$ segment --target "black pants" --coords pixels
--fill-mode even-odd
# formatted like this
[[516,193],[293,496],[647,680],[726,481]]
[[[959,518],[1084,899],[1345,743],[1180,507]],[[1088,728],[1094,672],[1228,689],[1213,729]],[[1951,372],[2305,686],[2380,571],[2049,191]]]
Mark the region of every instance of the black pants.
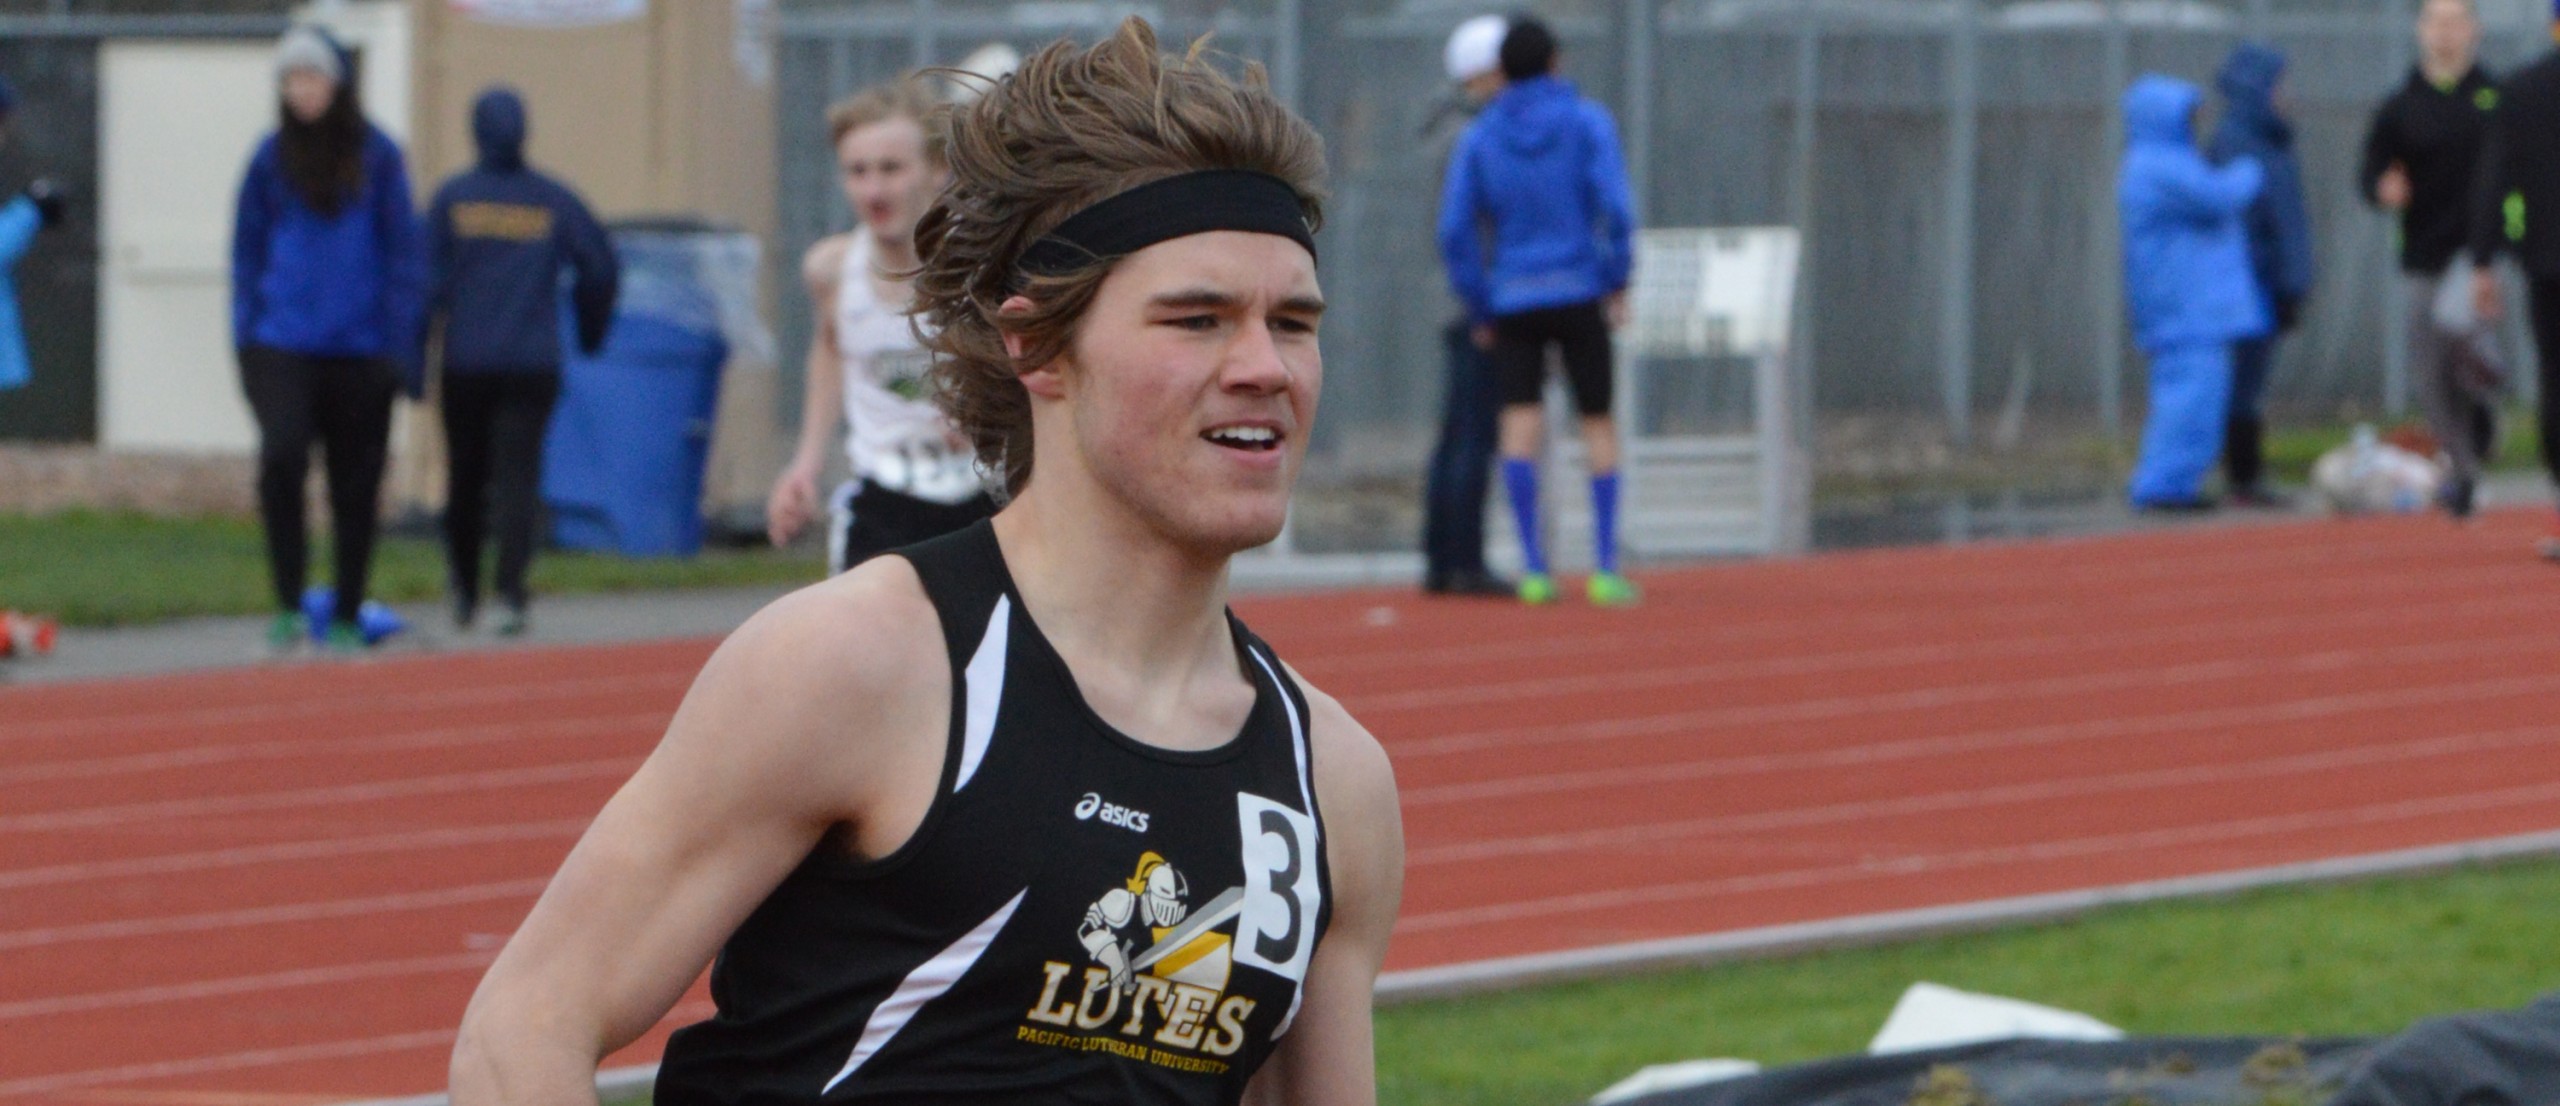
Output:
[[2530,304],[2531,322],[2538,356],[2540,441],[2543,460],[2555,483],[2560,485],[2560,275],[2536,275],[2530,281]]
[[1463,318],[1448,325],[1443,334],[1446,380],[1439,436],[1427,474],[1424,543],[1428,573],[1435,580],[1459,573],[1484,573],[1484,522],[1492,459],[1497,447],[1497,406],[1491,357],[1474,344],[1469,323]]
[[995,514],[994,501],[984,493],[957,504],[943,504],[890,491],[864,479],[851,498],[847,518],[830,567],[832,573],[842,573],[879,554],[956,531]]
[[1542,402],[1549,347],[1559,349],[1577,413],[1587,418],[1611,414],[1614,378],[1611,335],[1601,301],[1503,315],[1495,320],[1495,345],[1492,354],[1502,406],[1538,405]]
[[313,444],[322,447],[332,519],[336,593],[333,617],[341,623],[354,623],[365,596],[379,520],[379,500],[396,379],[389,365],[378,359],[306,355],[252,345],[239,350],[244,390],[260,430],[258,497],[278,609],[298,611],[308,572],[308,529],[304,496]]
[[440,400],[448,444],[448,503],[444,519],[450,577],[457,601],[476,606],[480,594],[482,551],[494,526],[497,550],[495,591],[502,602],[519,609],[529,601],[527,578],[536,545],[543,440],[560,387],[558,372],[445,373]]
[[2260,491],[2264,465],[2263,442],[2264,433],[2263,398],[2275,360],[2279,334],[2273,333],[2233,344],[2233,381],[2226,420],[2222,461],[2228,490],[2235,493]]

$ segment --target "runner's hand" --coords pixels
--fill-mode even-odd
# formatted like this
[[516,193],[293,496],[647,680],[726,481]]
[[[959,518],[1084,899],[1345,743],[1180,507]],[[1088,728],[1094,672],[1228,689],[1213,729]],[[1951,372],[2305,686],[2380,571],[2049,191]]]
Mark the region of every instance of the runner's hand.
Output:
[[2384,209],[2397,212],[2404,210],[2409,206],[2412,196],[2412,187],[2406,168],[2401,164],[2394,161],[2376,182],[2375,195],[2378,204]]
[[1628,324],[1630,317],[1627,293],[1623,290],[1607,296],[1604,307],[1607,324],[1613,330],[1622,329]]
[[815,517],[818,501],[816,464],[796,463],[783,472],[774,485],[766,506],[769,541],[776,547],[786,546]]
[[2482,323],[2494,323],[2499,321],[2503,314],[2502,293],[2495,273],[2492,269],[2482,268],[2474,272],[2472,289],[2475,314]]

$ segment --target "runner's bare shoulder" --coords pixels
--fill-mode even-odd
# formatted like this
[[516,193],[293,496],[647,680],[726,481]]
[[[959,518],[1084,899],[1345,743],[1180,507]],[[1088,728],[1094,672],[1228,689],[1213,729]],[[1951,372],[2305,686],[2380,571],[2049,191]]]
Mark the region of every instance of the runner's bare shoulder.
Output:
[[895,800],[907,776],[938,774],[948,722],[951,678],[937,614],[911,565],[900,557],[878,557],[839,577],[789,594],[766,607],[740,627],[707,663],[669,735],[717,743],[741,786],[772,788],[800,799],[794,806],[842,807],[802,812],[829,821],[857,821],[871,804]]
[[802,259],[801,274],[804,286],[814,296],[830,295],[840,280],[846,253],[851,244],[851,232],[822,237],[805,251]]

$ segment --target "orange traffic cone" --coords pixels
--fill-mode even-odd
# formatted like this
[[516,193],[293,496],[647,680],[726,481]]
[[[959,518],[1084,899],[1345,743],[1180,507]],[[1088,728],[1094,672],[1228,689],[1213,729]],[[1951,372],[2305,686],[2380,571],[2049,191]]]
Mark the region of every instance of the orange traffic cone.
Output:
[[48,655],[53,651],[58,634],[58,625],[53,619],[24,614],[14,611],[0,611],[0,658],[26,657]]

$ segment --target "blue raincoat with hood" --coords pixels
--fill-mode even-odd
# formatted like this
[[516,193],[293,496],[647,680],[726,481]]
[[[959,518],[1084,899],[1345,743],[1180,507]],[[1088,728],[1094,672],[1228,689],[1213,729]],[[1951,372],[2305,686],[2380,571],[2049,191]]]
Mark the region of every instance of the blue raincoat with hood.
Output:
[[2251,159],[2216,168],[2196,148],[2192,122],[2201,91],[2186,82],[2154,74],[2139,78],[2124,96],[2127,145],[2118,186],[2128,314],[2137,344],[2150,359],[2150,410],[2129,495],[2138,506],[2174,506],[2198,501],[2203,477],[2220,449],[2231,388],[2231,343],[2268,333],[2272,319],[2254,278],[2242,216],[2264,186],[2264,171]]
[[31,368],[15,288],[14,267],[32,246],[42,221],[34,202],[22,195],[0,203],[0,392],[25,386],[31,378]]
[[1605,108],[1582,97],[1570,81],[1546,75],[1513,82],[1497,95],[1463,134],[1451,156],[1438,224],[1438,243],[1453,287],[1474,321],[1600,300],[1627,287],[1632,267],[1633,202],[1615,125]]
[[[42,222],[34,201],[19,195],[0,204],[0,392],[27,385],[31,372],[15,290],[14,266],[31,247]],[[4,78],[0,78],[0,125],[5,125],[14,115],[16,100],[15,90]]]

